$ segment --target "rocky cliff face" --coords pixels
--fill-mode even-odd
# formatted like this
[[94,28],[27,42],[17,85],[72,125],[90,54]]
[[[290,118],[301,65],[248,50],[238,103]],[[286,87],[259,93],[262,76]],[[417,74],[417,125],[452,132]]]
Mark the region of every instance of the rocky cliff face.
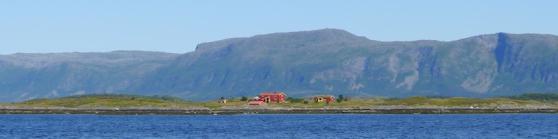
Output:
[[[177,56],[173,54],[151,54],[122,58],[109,58],[105,55],[91,56],[88,61],[79,60],[62,62],[58,64],[23,60],[14,62],[13,57],[22,58],[17,55],[10,55],[11,60],[0,57],[0,78],[3,82],[0,92],[14,96],[25,94],[36,97],[43,97],[54,91],[60,96],[73,93],[114,92],[135,93],[145,95],[172,95],[194,100],[214,99],[221,96],[251,96],[265,90],[282,90],[293,96],[303,96],[328,93],[352,96],[385,96],[389,97],[410,96],[468,96],[477,97],[511,95],[529,92],[554,92],[558,90],[558,50],[558,37],[550,35],[530,34],[509,34],[503,33],[482,35],[449,42],[433,41],[387,42],[375,41],[336,29],[321,30],[261,35],[247,38],[236,38],[200,44],[195,51]],[[21,72],[29,69],[34,68],[33,72]],[[111,59],[103,62],[94,59]],[[36,86],[57,86],[52,88]],[[57,54],[65,56],[69,54]]]

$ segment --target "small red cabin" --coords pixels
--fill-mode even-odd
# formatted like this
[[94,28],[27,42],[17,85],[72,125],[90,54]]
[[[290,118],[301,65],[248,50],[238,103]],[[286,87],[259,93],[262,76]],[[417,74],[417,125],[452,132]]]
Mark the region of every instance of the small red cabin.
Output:
[[263,92],[258,96],[259,100],[264,102],[267,103],[284,103],[287,97],[285,93],[276,91],[277,92]]
[[315,103],[322,103],[320,102],[330,103],[335,102],[335,97],[333,96],[327,95],[323,95],[325,96],[314,96],[313,99]]

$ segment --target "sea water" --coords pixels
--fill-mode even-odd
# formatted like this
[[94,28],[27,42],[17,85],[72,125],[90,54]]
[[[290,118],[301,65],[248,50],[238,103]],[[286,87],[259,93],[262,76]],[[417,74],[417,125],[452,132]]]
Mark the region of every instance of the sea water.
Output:
[[163,115],[0,115],[0,138],[231,138],[235,139],[240,138],[453,138],[558,138],[558,114],[473,114],[462,115],[454,114],[430,115],[355,115],[351,114],[327,115],[277,115],[183,115],[179,116]]

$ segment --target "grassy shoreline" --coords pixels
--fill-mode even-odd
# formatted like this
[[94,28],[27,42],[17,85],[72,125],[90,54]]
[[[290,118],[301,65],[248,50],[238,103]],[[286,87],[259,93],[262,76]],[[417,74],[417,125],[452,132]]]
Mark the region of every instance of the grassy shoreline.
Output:
[[50,99],[38,99],[21,102],[0,104],[0,114],[235,114],[258,113],[373,113],[379,114],[384,113],[530,113],[534,112],[545,113],[556,113],[558,110],[558,98],[554,95],[525,94],[520,96],[491,98],[464,98],[456,97],[452,98],[420,97],[398,98],[355,98],[330,104],[299,101],[287,101],[286,103],[274,104],[269,104],[262,106],[249,106],[247,102],[240,99],[229,99],[225,105],[216,101],[198,102],[188,101],[172,97],[121,95],[92,95],[74,96]]

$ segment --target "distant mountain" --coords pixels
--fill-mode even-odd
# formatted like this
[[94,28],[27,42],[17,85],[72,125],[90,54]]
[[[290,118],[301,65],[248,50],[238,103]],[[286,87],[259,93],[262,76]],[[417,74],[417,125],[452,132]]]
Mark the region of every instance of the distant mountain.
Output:
[[181,55],[164,53],[148,52],[76,53],[44,54],[19,54],[0,56],[0,101],[10,101],[42,97],[65,96],[73,94],[94,93],[130,93],[144,95],[171,95],[193,100],[205,100],[220,97],[252,96],[261,91],[272,90],[284,91],[291,96],[305,96],[317,94],[344,94],[348,96],[380,96],[391,97],[414,96],[460,96],[477,97],[513,95],[529,92],[558,92],[558,37],[553,35],[531,34],[512,34],[502,33],[483,35],[447,42],[430,40],[387,42],[370,40],[342,30],[332,29],[260,35],[247,38],[237,38],[199,44],[195,51]]
[[116,51],[108,53],[60,53],[38,54],[29,54],[21,53],[10,55],[0,55],[0,101],[17,101],[35,98],[54,97],[83,94],[97,92],[103,93],[106,92],[126,92],[131,85],[141,83],[140,79],[148,73],[155,71],[160,67],[167,64],[179,54],[174,54],[154,52],[130,51]]

